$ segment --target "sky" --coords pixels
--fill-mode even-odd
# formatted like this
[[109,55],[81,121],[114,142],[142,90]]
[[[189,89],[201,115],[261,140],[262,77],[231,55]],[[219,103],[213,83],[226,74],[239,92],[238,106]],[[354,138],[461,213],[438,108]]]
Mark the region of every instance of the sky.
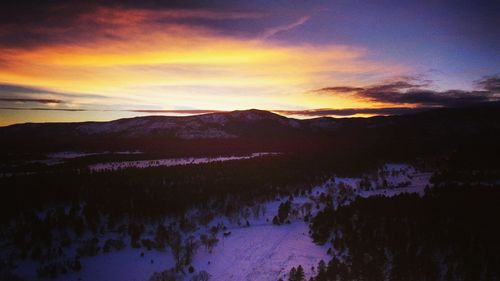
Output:
[[454,107],[500,100],[500,1],[181,1],[56,1],[19,1],[2,5],[0,13],[0,126],[28,122],[67,122],[91,120],[98,121],[153,114],[180,115],[258,108],[296,117],[341,116],[362,116],[402,114],[430,107]]

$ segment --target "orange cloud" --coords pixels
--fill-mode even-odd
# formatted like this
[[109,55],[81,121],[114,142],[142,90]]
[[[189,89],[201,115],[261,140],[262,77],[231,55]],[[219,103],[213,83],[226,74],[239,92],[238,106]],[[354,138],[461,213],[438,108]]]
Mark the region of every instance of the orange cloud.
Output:
[[[169,20],[176,19],[214,19],[257,18],[266,16],[260,13],[224,12],[194,10],[157,11],[136,9],[99,9],[93,12],[81,15],[71,27],[52,27],[39,32],[66,38],[60,42],[24,49],[3,48],[0,75],[0,82],[5,83],[28,85],[72,93],[96,93],[112,97],[104,103],[134,107],[138,103],[157,108],[170,108],[186,106],[222,110],[240,109],[249,107],[268,108],[278,108],[369,107],[373,105],[366,101],[352,97],[313,96],[304,94],[308,90],[334,84],[353,84],[361,77],[368,80],[372,76],[403,74],[406,67],[366,59],[367,50],[357,47],[337,45],[294,45],[267,41],[263,38],[245,38],[228,36],[199,25]],[[76,108],[97,102],[90,98],[75,97],[71,103]],[[302,24],[307,19],[302,19],[296,24]],[[74,31],[74,37],[67,36]]]

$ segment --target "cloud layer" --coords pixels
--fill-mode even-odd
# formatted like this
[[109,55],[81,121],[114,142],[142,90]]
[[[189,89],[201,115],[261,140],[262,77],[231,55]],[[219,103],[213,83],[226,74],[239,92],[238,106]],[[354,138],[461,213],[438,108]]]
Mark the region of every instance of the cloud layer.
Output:
[[[494,49],[497,36],[492,32],[486,32],[498,19],[490,14],[480,17],[467,13],[470,9],[461,3],[442,6],[404,3],[400,10],[388,13],[384,4],[393,8],[393,3],[371,5],[330,2],[291,1],[284,4],[280,1],[211,1],[97,0],[83,1],[41,0],[37,1],[13,1],[3,4],[0,13],[0,108],[0,125],[29,121],[101,120],[143,114],[185,114],[255,108],[287,112],[302,111],[304,116],[405,113],[408,108],[465,105],[496,100],[498,96],[498,76],[489,76],[476,82],[474,90],[462,90],[472,79],[491,72],[494,62],[484,50]],[[445,63],[444,54],[460,54],[456,64],[476,66],[475,70],[467,70],[468,79],[458,86],[450,82],[444,87],[434,87],[427,81],[406,78],[387,80],[393,77],[402,77],[440,66],[419,65],[421,59],[440,57]],[[454,41],[456,34],[464,35],[470,27],[479,40],[472,41],[481,47],[482,60],[477,60],[473,49]],[[466,12],[460,14],[459,26],[454,16],[442,17],[434,12],[448,12],[450,8]],[[444,32],[434,36],[420,19],[422,14],[432,19],[429,23],[432,31]],[[401,55],[416,48],[415,57]],[[461,70],[451,69],[453,73],[465,73]],[[452,41],[443,45],[442,38]],[[465,40],[469,36],[458,36]]]
[[[291,31],[307,23],[311,18],[308,13],[288,15],[276,22],[276,12],[242,9],[218,9],[208,6],[198,5],[194,8],[187,5],[128,2],[119,5],[113,1],[78,3],[74,6],[57,1],[49,5],[32,5],[11,8],[25,11],[20,18],[6,15],[0,19],[0,96],[2,105],[10,108],[12,103],[21,103],[20,107],[33,108],[30,102],[41,103],[49,108],[99,110],[168,110],[179,108],[208,108],[215,110],[292,108],[299,104],[313,108],[322,106],[331,99],[321,98],[312,99],[303,94],[310,88],[330,81],[345,83],[357,77],[368,79],[382,75],[398,75],[405,71],[405,66],[368,59],[369,50],[356,46],[336,44],[290,44],[271,38]],[[267,24],[253,33],[235,34],[227,31],[242,22],[247,24],[263,22]],[[339,107],[366,106],[365,102],[354,100],[338,100]]]
[[488,76],[476,81],[477,90],[446,90],[442,91],[429,89],[429,81],[419,82],[419,79],[408,78],[400,80],[363,87],[342,86],[326,87],[311,91],[314,93],[337,95],[347,93],[351,93],[362,99],[387,104],[419,106],[440,106],[449,107],[464,106],[473,104],[500,100],[500,76]]

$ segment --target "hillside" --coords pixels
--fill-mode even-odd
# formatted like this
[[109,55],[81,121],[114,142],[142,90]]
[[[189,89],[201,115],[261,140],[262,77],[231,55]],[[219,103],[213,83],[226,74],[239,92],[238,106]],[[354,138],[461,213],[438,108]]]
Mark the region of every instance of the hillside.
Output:
[[500,137],[500,105],[496,105],[448,109],[435,109],[409,115],[363,118],[350,118],[338,119],[325,117],[305,120],[284,117],[267,111],[252,110],[205,114],[185,117],[153,116],[131,118],[105,122],[53,123],[38,123],[18,124],[0,128],[0,149],[5,158],[8,154],[45,153],[67,151],[100,152],[105,151],[137,151],[168,154],[174,156],[215,155],[234,153],[250,153],[261,151],[323,153],[327,151],[338,153],[348,150],[362,150],[395,154],[399,153],[412,154],[432,153],[436,151],[456,149],[463,145],[477,144],[478,146],[495,144]]

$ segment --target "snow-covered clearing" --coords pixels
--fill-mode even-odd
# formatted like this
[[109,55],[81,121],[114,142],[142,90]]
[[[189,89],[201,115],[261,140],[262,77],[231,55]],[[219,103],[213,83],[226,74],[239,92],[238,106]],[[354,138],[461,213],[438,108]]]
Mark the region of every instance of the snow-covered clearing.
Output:
[[59,152],[51,153],[47,155],[48,158],[57,159],[71,159],[90,156],[99,155],[113,154],[120,155],[125,155],[142,154],[142,152],[138,151],[125,151],[111,152],[107,151],[101,152],[87,152],[67,151],[61,151]]
[[286,280],[287,275],[292,266],[303,265],[307,277],[311,275],[311,266],[316,267],[320,259],[327,260],[326,248],[313,243],[308,234],[308,225],[301,220],[278,226],[268,224],[251,226],[247,228],[231,229],[231,235],[221,240],[211,255],[205,249],[201,250],[195,258],[194,267],[198,270],[204,270],[210,273],[213,280],[232,280],[236,281],[247,280],[275,281],[280,277]]
[[[286,278],[291,268],[300,264],[304,267],[306,276],[312,276],[311,266],[316,266],[321,259],[327,260],[327,248],[314,244],[308,234],[308,225],[300,218],[295,218],[290,224],[274,225],[270,222],[277,211],[279,204],[287,199],[277,201],[271,201],[264,204],[265,214],[258,218],[253,217],[249,218],[250,226],[239,226],[234,219],[220,216],[215,219],[206,227],[201,226],[192,233],[185,233],[184,236],[194,235],[197,239],[201,233],[207,233],[210,226],[222,223],[228,228],[217,235],[219,241],[210,254],[207,249],[200,245],[192,263],[195,270],[194,274],[203,270],[207,271],[211,276],[210,280],[235,280],[275,281],[280,277]],[[148,252],[145,248],[135,249],[128,246],[125,249],[108,253],[102,253],[94,257],[81,257],[82,270],[59,276],[56,280],[103,281],[115,280],[128,281],[147,281],[152,274],[175,266],[174,258],[170,247],[163,251],[152,250]],[[29,261],[20,264],[17,273],[27,280],[37,280],[36,273],[37,263]],[[296,197],[297,205],[307,201],[307,197]],[[185,280],[191,280],[192,275],[186,271]],[[145,257],[140,257],[143,251]],[[223,232],[231,234],[226,236]],[[323,188],[315,188],[319,191]],[[106,240],[101,237],[101,241]]]
[[257,153],[253,153],[249,155],[243,156],[212,157],[195,158],[191,157],[187,158],[171,158],[167,159],[147,160],[128,161],[112,162],[94,164],[89,166],[90,171],[95,172],[111,170],[117,170],[129,168],[144,168],[165,166],[166,167],[182,165],[199,164],[215,162],[219,162],[239,160],[249,159],[269,155],[274,155],[280,153],[272,152],[259,152]]
[[397,164],[391,163],[383,166],[375,173],[368,174],[361,178],[348,178],[338,177],[334,179],[337,184],[342,184],[353,189],[356,194],[361,197],[367,197],[380,195],[387,196],[394,196],[403,193],[416,193],[423,197],[425,192],[425,188],[429,185],[429,181],[432,173],[419,171],[407,164]]

